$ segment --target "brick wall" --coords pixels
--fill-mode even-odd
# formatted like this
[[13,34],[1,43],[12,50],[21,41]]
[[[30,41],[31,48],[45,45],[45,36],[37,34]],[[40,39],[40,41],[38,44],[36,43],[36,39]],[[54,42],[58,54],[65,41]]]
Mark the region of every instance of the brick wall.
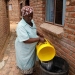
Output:
[[37,25],[38,26],[44,22],[45,17],[44,13],[45,15],[45,1],[40,0],[36,1],[37,0],[32,0],[31,2],[30,0],[30,5],[33,6],[34,10],[34,19]]
[[42,31],[39,26],[44,22],[45,22],[45,1],[47,0],[30,0],[30,5],[33,6],[34,10],[34,20],[37,27],[40,31],[44,33],[44,35],[47,39],[51,41],[54,46],[56,50],[56,53],[57,55],[62,57],[63,58],[69,63],[70,67],[69,75],[75,75],[75,1],[74,3],[75,0],[67,0],[66,3],[66,13],[63,15],[66,15],[65,20],[65,24],[63,28],[64,28],[64,33],[62,35],[62,39],[60,39],[52,35],[47,31]]
[[19,6],[22,2],[23,6],[25,6],[25,0],[19,0]]
[[28,0],[19,0],[19,6],[22,2],[23,5],[21,6],[24,6],[30,3],[28,3]]
[[7,14],[6,8],[6,4],[4,0],[0,0],[0,56],[3,50],[3,48],[8,36],[9,36],[10,30],[9,22],[9,18],[7,16],[8,12]]
[[12,7],[12,10],[9,10],[9,15],[10,21],[19,21],[20,19],[20,12],[19,7],[20,9],[18,0],[10,0],[9,2],[9,6],[11,3]]
[[20,20],[22,18],[22,14],[21,11],[22,7],[26,5],[25,2],[26,4],[26,0],[19,0],[19,6],[20,10],[19,8],[20,12]]

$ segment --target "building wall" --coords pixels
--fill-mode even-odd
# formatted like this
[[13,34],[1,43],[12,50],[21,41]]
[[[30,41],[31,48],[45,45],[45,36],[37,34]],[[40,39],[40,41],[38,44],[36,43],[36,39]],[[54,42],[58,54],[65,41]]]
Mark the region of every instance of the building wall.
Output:
[[40,0],[37,1],[35,0],[32,1],[30,0],[30,7],[31,5],[34,9],[34,16],[33,17],[36,25],[39,30],[41,31],[39,27],[43,22],[44,24],[45,16],[45,0],[44,1]]
[[9,18],[9,16],[7,16],[8,13],[6,9],[6,4],[5,0],[0,0],[0,56],[3,50],[3,48],[8,37],[10,33]]
[[[20,15],[19,4],[18,0],[10,0],[9,3],[9,5],[13,5],[11,6],[11,10],[9,10],[9,15],[10,21],[19,21],[20,19]],[[9,7],[8,6],[8,8],[9,8]]]
[[19,0],[19,6],[22,2],[22,7],[25,6],[25,0]]
[[[20,18],[21,20],[22,16],[21,10],[23,6],[28,5],[28,3],[26,3],[26,0],[19,0],[19,8],[20,14]],[[29,0],[27,0],[27,1],[28,1]]]
[[47,39],[51,41],[54,46],[56,50],[56,55],[60,56],[66,60],[69,64],[70,67],[69,70],[70,68],[69,75],[75,75],[75,7],[74,0],[67,0],[66,3],[66,11],[64,15],[66,16],[65,19],[65,23],[63,29],[64,29],[64,33],[62,34],[62,38],[59,39],[59,38],[53,35],[52,35],[47,31],[45,30],[44,32],[40,27],[40,25],[45,22],[45,1],[47,0],[30,0],[30,5],[33,6],[34,10],[34,18],[33,16],[36,25],[38,29],[39,30],[44,33],[44,35]]

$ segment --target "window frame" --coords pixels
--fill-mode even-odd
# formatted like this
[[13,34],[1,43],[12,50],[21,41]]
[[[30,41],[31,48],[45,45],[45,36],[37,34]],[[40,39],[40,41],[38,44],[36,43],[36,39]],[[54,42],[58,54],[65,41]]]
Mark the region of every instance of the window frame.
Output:
[[12,11],[13,7],[12,9],[12,4],[9,4],[9,11]]
[[47,4],[47,0],[46,0],[45,11],[45,22],[48,23],[55,25],[62,26],[64,26],[65,21],[65,17],[66,7],[66,0],[63,0],[63,5],[62,18],[62,24],[59,24],[55,23],[55,15],[56,11],[55,13],[56,9],[55,7],[56,5],[56,0],[54,0],[54,17],[53,22],[47,21],[46,17],[47,15],[46,14]]

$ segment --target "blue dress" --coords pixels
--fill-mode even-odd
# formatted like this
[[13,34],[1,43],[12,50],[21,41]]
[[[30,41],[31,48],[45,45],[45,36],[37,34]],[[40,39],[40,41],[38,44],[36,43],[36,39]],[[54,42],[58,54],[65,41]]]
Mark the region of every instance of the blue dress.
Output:
[[30,38],[37,38],[38,36],[36,31],[36,27],[33,20],[32,19],[33,26],[32,27],[28,24],[26,23],[24,19],[22,19],[18,24],[16,31],[17,37],[15,41],[15,45],[16,57],[16,62],[18,67],[22,70],[27,70],[33,67],[36,59],[36,54],[35,47],[37,43],[38,42],[30,43],[31,44],[27,43],[23,43],[23,41],[28,40]]

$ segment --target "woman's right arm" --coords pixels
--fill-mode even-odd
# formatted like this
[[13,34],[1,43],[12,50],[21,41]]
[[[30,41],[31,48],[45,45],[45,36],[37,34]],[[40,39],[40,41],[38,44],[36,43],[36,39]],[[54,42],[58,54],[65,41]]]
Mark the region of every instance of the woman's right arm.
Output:
[[41,37],[37,37],[39,38],[31,38],[25,41],[22,42],[26,43],[30,43],[39,42],[45,42],[45,39]]
[[40,37],[36,38],[31,38],[25,41],[22,42],[26,43],[30,43],[39,42],[40,38]]

